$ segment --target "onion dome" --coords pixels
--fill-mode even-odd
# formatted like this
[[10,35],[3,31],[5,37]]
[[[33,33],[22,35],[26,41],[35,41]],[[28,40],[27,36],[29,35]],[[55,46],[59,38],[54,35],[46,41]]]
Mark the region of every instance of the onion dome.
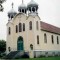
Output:
[[12,19],[17,13],[14,11],[13,6],[13,2],[12,4],[12,8],[8,13],[8,17]]
[[4,9],[2,5],[0,3],[0,11],[2,11],[3,13],[3,9]]
[[18,7],[18,11],[21,13],[26,13],[27,12],[27,8],[23,2],[23,0],[22,0],[22,4]]
[[0,4],[4,3],[6,0],[0,0]]
[[36,12],[38,9],[38,4],[33,0],[30,1],[32,2],[28,3],[27,8],[30,12]]

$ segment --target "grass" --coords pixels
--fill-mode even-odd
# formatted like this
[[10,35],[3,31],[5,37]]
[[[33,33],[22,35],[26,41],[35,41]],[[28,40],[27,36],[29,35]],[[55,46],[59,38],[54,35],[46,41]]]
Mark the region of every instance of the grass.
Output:
[[60,57],[44,57],[42,58],[37,58],[25,59],[12,59],[15,60],[60,60]]

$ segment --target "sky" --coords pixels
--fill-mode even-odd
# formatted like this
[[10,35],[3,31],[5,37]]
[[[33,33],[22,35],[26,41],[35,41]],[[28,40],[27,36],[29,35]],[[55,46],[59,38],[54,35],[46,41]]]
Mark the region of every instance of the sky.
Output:
[[[43,21],[47,23],[51,24],[55,26],[60,27],[60,0],[34,0],[37,4],[38,2],[39,7],[38,12],[38,14],[41,19],[41,21]],[[6,25],[8,21],[8,16],[7,16],[9,11],[13,8],[12,7],[11,5],[13,1],[14,5],[14,10],[18,12],[18,6],[20,6],[22,2],[22,0],[5,0],[7,1],[2,4],[4,8],[4,11],[2,12],[0,12],[0,41],[1,39],[6,40],[7,36],[7,28],[6,30],[7,26]],[[31,1],[29,0],[24,0],[24,3],[27,7],[27,4]]]

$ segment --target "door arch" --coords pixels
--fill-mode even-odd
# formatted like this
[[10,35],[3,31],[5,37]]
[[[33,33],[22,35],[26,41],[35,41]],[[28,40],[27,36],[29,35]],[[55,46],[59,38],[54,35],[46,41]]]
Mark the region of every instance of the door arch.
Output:
[[20,51],[24,50],[23,39],[24,38],[20,36],[19,38],[18,36],[17,45],[17,50]]

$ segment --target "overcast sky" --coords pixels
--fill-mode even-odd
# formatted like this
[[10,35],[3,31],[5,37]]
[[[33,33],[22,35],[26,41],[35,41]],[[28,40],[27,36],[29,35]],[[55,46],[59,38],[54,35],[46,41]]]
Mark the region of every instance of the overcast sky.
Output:
[[[56,26],[59,27],[60,27],[60,0],[35,0],[35,2],[36,2],[39,4],[39,8],[38,12],[41,19],[41,21],[43,21]],[[2,12],[0,12],[0,39],[2,39],[6,40],[7,31],[6,33],[7,29],[6,31],[6,25],[8,21],[8,16],[7,15],[8,11],[10,11],[12,7],[11,8],[12,1],[14,4],[14,10],[18,12],[18,6],[21,4],[22,0],[7,0],[7,1],[3,3],[4,9],[4,11]],[[29,0],[24,0],[24,4],[28,5],[27,4],[31,1]]]

